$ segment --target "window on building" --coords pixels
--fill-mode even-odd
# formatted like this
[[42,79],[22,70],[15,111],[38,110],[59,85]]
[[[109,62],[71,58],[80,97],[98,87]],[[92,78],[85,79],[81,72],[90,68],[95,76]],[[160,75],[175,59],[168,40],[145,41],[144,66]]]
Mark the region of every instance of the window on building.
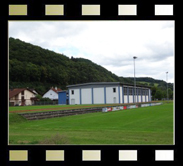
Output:
[[116,91],[116,88],[113,88],[113,93],[117,92]]
[[138,88],[136,88],[136,95],[138,95]]
[[148,95],[148,88],[146,91],[146,95]]
[[147,95],[147,88],[145,91],[145,95]]
[[131,88],[129,88],[128,93],[130,96],[131,94]]
[[136,92],[139,96],[140,94],[140,89],[138,88],[137,87]]
[[127,95],[127,87],[124,87],[123,91],[124,89],[124,95]]
[[133,88],[129,88],[129,95],[133,95]]
[[71,91],[72,95],[74,94],[74,90]]
[[138,91],[138,95],[141,95],[141,89],[139,87]]

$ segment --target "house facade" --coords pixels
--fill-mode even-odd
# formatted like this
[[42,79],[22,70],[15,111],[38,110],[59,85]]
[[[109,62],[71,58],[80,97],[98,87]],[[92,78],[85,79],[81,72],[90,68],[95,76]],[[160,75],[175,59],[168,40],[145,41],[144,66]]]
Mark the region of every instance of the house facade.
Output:
[[37,93],[27,88],[18,88],[14,89],[9,89],[9,102],[11,106],[15,106],[15,105],[17,106],[32,105],[34,104],[34,99]]
[[56,87],[55,88],[51,87],[53,88],[49,88],[51,89],[47,91],[43,96],[43,98],[48,98],[52,100],[58,100],[58,92],[62,90],[61,89]]

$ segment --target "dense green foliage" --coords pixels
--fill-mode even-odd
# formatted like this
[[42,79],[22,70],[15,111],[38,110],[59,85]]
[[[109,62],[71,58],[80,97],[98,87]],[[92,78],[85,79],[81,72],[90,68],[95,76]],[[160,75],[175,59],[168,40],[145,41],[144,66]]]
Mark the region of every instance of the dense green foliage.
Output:
[[[119,111],[103,113],[103,112],[78,115],[40,120],[30,121],[21,121],[21,123],[17,122],[12,123],[13,118],[11,118],[14,114],[12,113],[10,114],[9,137],[10,144],[29,144],[52,143],[56,143],[62,142],[68,144],[168,144],[173,145],[173,102],[158,106],[144,107]],[[49,139],[45,141],[48,137]]]
[[[165,81],[161,80],[154,79],[149,77],[137,77],[136,80],[138,84],[142,84],[153,87],[154,86],[155,86],[163,90],[166,90],[167,86],[167,83]],[[173,83],[168,83],[168,88],[170,88],[173,92]],[[127,78],[133,81],[135,79],[131,77],[124,77]]]
[[51,87],[54,86],[60,87],[61,89],[65,89],[67,85],[72,84],[91,82],[112,82],[116,81],[123,82],[127,82],[131,83],[132,81],[117,76],[99,65],[94,63],[89,60],[81,58],[72,58],[74,57],[69,58],[65,55],[56,53],[28,43],[23,42],[18,39],[10,38],[9,41],[9,76],[10,88],[21,87],[27,87],[36,89],[39,93],[43,94],[46,91]]

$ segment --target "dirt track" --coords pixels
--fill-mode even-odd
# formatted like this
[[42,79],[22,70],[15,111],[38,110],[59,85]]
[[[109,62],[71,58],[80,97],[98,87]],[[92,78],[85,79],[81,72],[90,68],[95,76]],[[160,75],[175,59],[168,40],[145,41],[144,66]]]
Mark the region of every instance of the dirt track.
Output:
[[[126,103],[124,104],[108,104],[102,105],[104,104],[100,105],[88,106],[81,106],[75,107],[77,106],[67,107],[53,108],[36,109],[34,110],[21,110],[11,111],[8,113],[14,113],[29,112],[33,112],[42,111],[57,110],[62,110],[75,109],[86,108],[97,107],[101,107],[112,106],[110,107],[114,106],[118,106],[131,105],[135,103]],[[157,101],[151,101],[151,103],[155,103]],[[141,102],[144,103],[149,103],[147,102]],[[141,103],[137,103],[135,104],[139,104]]]
[[[73,107],[67,107],[53,108],[38,109],[32,110],[22,110],[12,111],[8,113],[14,113],[29,112],[34,111],[34,112],[38,111],[42,111],[57,110],[64,110],[68,109],[66,110],[71,109],[76,109],[85,108],[89,107],[87,108],[96,107],[104,107],[104,105],[96,105],[98,106],[94,105],[96,106],[87,106]],[[106,104],[105,106],[107,106]]]

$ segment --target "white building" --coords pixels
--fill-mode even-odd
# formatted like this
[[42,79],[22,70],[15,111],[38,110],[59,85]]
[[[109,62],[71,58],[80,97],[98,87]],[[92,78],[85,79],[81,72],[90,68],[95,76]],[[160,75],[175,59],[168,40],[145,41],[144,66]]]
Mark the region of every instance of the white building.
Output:
[[58,100],[58,91],[61,91],[61,89],[56,87],[55,88],[51,87],[53,88],[49,88],[51,89],[47,91],[43,96],[43,98],[48,98],[52,100]]
[[150,87],[137,85],[136,88],[136,94],[134,89],[134,85],[127,84],[123,84],[119,82],[94,82],[92,83],[87,83],[72,85],[66,86],[68,87],[69,95],[69,104],[73,105],[74,104],[107,104],[122,103],[147,102],[151,101],[151,94]]

